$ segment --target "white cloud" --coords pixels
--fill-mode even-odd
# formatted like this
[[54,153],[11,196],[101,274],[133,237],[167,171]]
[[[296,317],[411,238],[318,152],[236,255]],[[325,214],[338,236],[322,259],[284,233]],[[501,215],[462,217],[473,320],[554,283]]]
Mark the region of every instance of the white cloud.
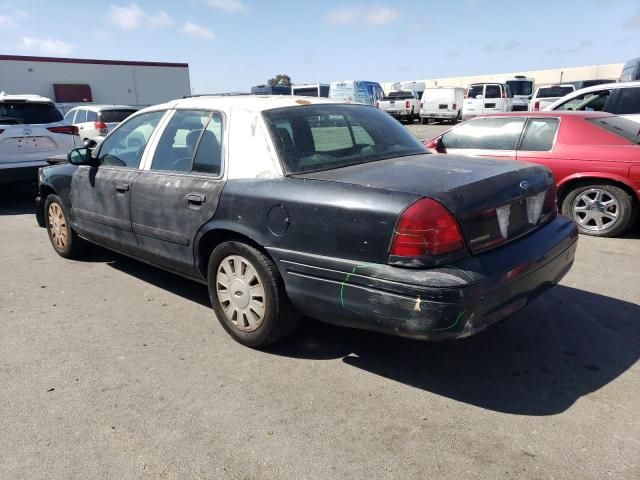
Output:
[[634,15],[628,18],[624,23],[624,28],[629,29],[640,29],[640,12],[639,12]]
[[348,7],[344,6],[338,7],[328,12],[325,18],[328,25],[344,25],[363,24],[369,26],[380,26],[395,22],[400,16],[398,11],[388,7],[379,5],[369,7],[365,6],[358,6]]
[[22,37],[16,46],[17,49],[26,53],[50,55],[62,56],[70,54],[74,50],[75,45],[49,37],[44,38]]
[[180,30],[184,34],[198,38],[205,39],[210,39],[214,38],[214,34],[208,29],[192,22],[186,22]]
[[236,13],[246,13],[250,11],[249,7],[240,0],[205,0],[207,4],[215,8],[229,12]]
[[0,15],[0,27],[9,27],[14,25],[14,21],[9,17],[4,15]]
[[142,26],[148,26],[152,28],[162,28],[170,26],[174,24],[174,20],[164,11],[160,11],[154,15],[150,15],[145,12],[135,3],[132,3],[126,6],[111,5],[109,18],[114,25],[123,30],[133,30]]
[[157,15],[149,16],[148,19],[149,25],[153,28],[162,28],[172,26],[174,22],[173,18],[168,15],[165,11],[160,11]]
[[13,12],[15,16],[21,19],[26,19],[30,18],[30,17],[29,13],[23,10],[19,9],[18,9]]

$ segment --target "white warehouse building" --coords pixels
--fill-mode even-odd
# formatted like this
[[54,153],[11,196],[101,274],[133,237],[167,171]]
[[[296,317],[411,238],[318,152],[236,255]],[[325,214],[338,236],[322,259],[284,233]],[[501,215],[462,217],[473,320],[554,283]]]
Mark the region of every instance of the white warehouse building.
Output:
[[[613,64],[595,65],[579,67],[571,67],[542,70],[522,71],[505,73],[443,78],[420,79],[412,81],[418,84],[423,84],[427,88],[443,86],[465,88],[470,84],[488,82],[502,82],[506,79],[521,75],[535,79],[535,85],[543,85],[584,80],[609,79],[616,82],[620,75],[623,67],[623,63]],[[385,92],[400,88],[400,83],[408,83],[412,80],[400,82],[385,82],[381,84]]]
[[63,111],[81,103],[108,104],[124,104],[134,106],[146,106],[160,103],[191,94],[189,67],[187,63],[178,63],[104,60],[6,55],[0,55],[0,90],[8,94],[35,94],[50,98],[56,102]]

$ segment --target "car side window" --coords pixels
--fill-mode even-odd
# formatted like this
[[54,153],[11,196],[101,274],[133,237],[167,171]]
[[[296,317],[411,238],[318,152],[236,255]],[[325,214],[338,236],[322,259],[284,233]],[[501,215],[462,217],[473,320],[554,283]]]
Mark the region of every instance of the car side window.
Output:
[[102,142],[98,156],[101,165],[119,166],[133,168],[138,168],[142,155],[152,133],[165,113],[165,111],[156,111],[138,115],[125,122]]
[[197,147],[193,163],[192,172],[206,173],[216,175],[220,175],[222,168],[222,149],[223,127],[222,116],[215,112],[211,117],[201,137]]
[[194,110],[178,110],[173,115],[162,133],[152,161],[151,170],[182,172],[190,172],[192,163],[196,148],[211,115],[210,111]]
[[76,111],[77,110],[73,109],[71,110],[65,114],[64,119],[65,122],[69,123],[73,123],[73,121]]
[[555,110],[591,111],[602,111],[611,92],[610,90],[599,91],[586,93],[573,98],[558,106]]
[[524,126],[524,118],[520,117],[491,117],[487,118],[478,118],[467,122],[451,130],[443,135],[442,140],[443,144],[446,149],[474,149],[497,150],[515,150]]
[[640,87],[635,87],[633,88],[624,88],[620,89],[617,111],[614,113],[619,114],[640,114]]
[[78,109],[76,112],[75,118],[73,123],[82,123],[86,122],[86,110],[82,109]]
[[551,151],[559,124],[559,119],[555,118],[535,118],[530,119],[524,133],[519,149],[525,151]]
[[97,112],[89,110],[87,112],[87,116],[86,121],[89,122],[97,122],[98,120],[98,116]]

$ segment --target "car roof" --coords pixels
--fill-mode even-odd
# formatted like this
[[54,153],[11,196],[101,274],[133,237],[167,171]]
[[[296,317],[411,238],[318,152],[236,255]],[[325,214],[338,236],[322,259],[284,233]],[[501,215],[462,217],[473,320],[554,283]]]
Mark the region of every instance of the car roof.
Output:
[[288,107],[299,107],[312,104],[342,104],[353,103],[334,99],[300,96],[278,95],[253,95],[245,94],[247,95],[203,96],[189,97],[168,102],[164,104],[155,105],[138,111],[137,113],[143,113],[149,111],[186,108],[202,108],[221,111],[228,112],[234,107],[256,112],[261,112],[274,109]]
[[72,108],[81,108],[93,111],[118,110],[122,109],[131,110],[138,110],[137,108],[129,105],[117,105],[77,105]]
[[619,88],[640,87],[640,81],[632,81],[630,82],[616,82],[600,84],[595,85],[583,88],[571,93],[571,95],[574,95],[582,93],[587,93],[604,89],[611,88]]
[[0,102],[7,101],[35,102],[36,103],[55,103],[50,99],[39,95],[27,94],[7,94],[4,92],[0,92]]
[[550,111],[544,110],[542,111],[531,111],[509,112],[483,115],[479,115],[473,118],[488,117],[533,117],[537,118],[546,117],[552,117],[556,118],[561,117],[596,118],[617,116],[608,112],[596,111]]

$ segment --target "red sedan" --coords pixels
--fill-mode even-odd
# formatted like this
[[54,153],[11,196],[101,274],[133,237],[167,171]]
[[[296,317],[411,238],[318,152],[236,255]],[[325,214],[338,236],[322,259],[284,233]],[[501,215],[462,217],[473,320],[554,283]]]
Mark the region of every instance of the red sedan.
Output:
[[454,127],[434,139],[422,141],[432,153],[446,153],[520,160],[544,165],[554,173],[558,187],[558,202],[562,212],[575,220],[581,233],[598,236],[614,237],[621,234],[631,226],[635,220],[640,200],[640,124],[624,118],[601,112],[590,112],[545,111],[539,112],[519,112],[477,117]]

